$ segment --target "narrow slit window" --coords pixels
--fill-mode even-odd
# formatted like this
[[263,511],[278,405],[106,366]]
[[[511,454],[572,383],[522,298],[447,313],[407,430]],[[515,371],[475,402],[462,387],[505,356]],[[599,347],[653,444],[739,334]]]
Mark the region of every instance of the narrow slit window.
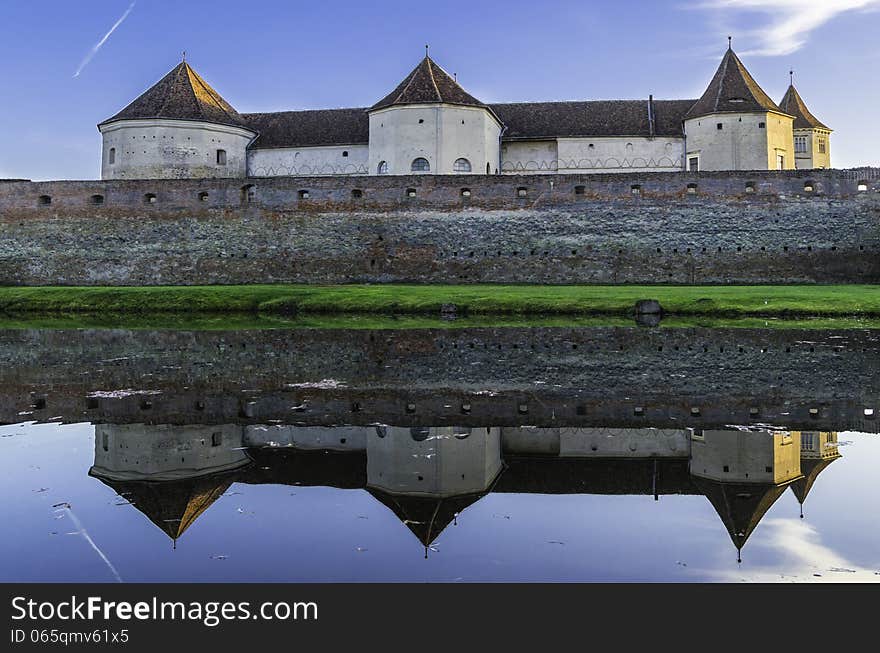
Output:
[[222,149],[218,149],[216,152],[216,161],[217,165],[227,165],[227,155],[226,151]]

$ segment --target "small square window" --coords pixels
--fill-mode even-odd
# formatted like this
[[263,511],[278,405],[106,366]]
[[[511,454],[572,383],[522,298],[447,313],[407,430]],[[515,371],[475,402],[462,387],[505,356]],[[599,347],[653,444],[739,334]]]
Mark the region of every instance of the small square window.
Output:
[[766,123],[764,122],[759,122],[758,125],[759,128],[766,128]]
[[723,123],[717,123],[716,128],[718,130],[722,130],[723,128]]

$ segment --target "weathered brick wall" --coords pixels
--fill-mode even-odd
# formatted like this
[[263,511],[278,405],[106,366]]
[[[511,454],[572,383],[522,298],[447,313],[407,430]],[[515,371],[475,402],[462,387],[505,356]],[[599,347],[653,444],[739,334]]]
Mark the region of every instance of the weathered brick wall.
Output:
[[[282,329],[227,331],[78,330],[0,330],[0,421],[43,420],[175,423],[283,422],[309,424],[409,424],[648,426],[669,428],[722,426],[726,424],[766,423],[818,430],[857,429],[875,431],[880,400],[880,332],[874,329],[842,330],[694,328],[639,328],[634,326],[582,328],[487,328],[388,330]],[[874,411],[866,423],[866,408]]]
[[402,282],[627,283],[831,283],[880,282],[880,169],[863,170],[620,175],[446,176],[251,179],[42,182],[0,181],[0,285],[149,285],[154,284]]

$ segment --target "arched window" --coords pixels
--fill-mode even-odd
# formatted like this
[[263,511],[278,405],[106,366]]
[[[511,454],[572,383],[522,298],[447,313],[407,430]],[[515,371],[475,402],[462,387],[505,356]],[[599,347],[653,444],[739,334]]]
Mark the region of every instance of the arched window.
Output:
[[388,166],[387,161],[381,161],[378,165],[377,170],[377,174],[382,175],[388,174]]
[[471,163],[465,158],[459,158],[453,163],[453,168],[454,172],[459,173],[468,173],[472,171]]
[[411,167],[411,172],[430,172],[430,165],[427,159],[420,157],[413,160]]
[[108,156],[108,164],[111,165],[115,164],[116,158],[116,148],[110,148]]

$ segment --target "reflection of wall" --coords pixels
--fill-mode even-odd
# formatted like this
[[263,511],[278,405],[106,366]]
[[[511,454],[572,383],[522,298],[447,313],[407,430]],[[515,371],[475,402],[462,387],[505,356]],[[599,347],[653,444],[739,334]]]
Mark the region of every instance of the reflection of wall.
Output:
[[690,454],[690,429],[618,428],[585,428],[575,427],[543,428],[527,426],[523,427],[502,427],[501,434],[504,451],[515,454],[554,454],[563,457],[686,457]]
[[691,473],[697,477],[725,482],[740,482],[782,484],[800,476],[800,460],[799,439],[786,432],[731,430],[708,430],[694,433],[692,438]]
[[346,426],[323,427],[317,426],[311,427],[280,425],[252,425],[245,427],[244,436],[245,446],[253,447],[276,446],[287,446],[302,449],[322,449],[346,451],[361,451],[366,449],[368,436],[376,433],[376,427]]
[[242,447],[242,426],[232,424],[211,426],[195,425],[154,425],[132,424],[128,425],[96,425],[95,430],[95,459],[92,473],[99,477],[118,480],[169,480],[201,476],[244,466],[249,461]]
[[500,428],[442,427],[381,427],[383,432],[369,438],[367,446],[367,482],[369,486],[391,493],[442,497],[485,492],[501,469]]

